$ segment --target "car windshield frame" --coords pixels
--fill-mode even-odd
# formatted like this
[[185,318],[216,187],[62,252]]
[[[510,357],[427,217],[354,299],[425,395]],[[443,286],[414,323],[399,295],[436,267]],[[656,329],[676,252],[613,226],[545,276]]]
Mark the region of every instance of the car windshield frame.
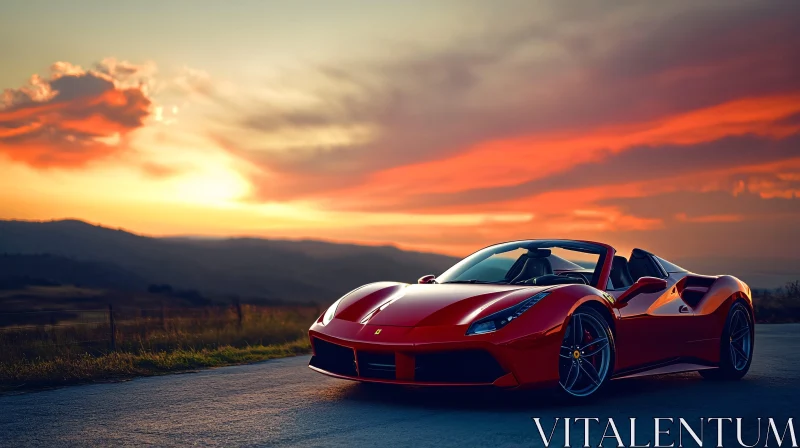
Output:
[[489,246],[477,251],[461,260],[436,278],[437,283],[457,282],[462,283],[474,283],[478,284],[487,282],[473,282],[463,279],[456,280],[459,276],[479,263],[487,259],[493,255],[521,248],[530,250],[559,248],[598,256],[597,262],[592,273],[591,286],[604,290],[610,273],[610,262],[613,258],[615,251],[612,247],[604,244],[586,241],[570,240],[517,240]]

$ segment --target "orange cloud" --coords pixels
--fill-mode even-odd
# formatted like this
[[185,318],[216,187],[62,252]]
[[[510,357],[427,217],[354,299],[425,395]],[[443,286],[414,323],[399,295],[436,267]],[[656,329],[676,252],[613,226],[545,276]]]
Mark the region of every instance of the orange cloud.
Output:
[[182,171],[181,169],[177,167],[164,165],[152,162],[143,162],[140,166],[141,171],[147,176],[158,179],[162,178],[166,178],[175,175]]
[[[329,209],[386,211],[410,210],[423,213],[464,213],[471,212],[555,210],[578,207],[606,198],[649,194],[675,188],[691,177],[693,189],[727,189],[729,186],[709,185],[743,170],[773,172],[792,154],[792,142],[786,139],[800,133],[800,123],[791,120],[800,110],[800,94],[788,94],[743,99],[651,121],[595,129],[501,140],[477,145],[459,154],[435,161],[395,167],[375,173],[357,185],[339,188],[333,183],[327,190],[310,195],[309,199],[318,201]],[[281,181],[281,174],[274,173],[264,187]],[[526,192],[524,185],[536,181],[536,191]],[[580,183],[595,179],[591,185],[571,185],[571,178]],[[785,196],[794,192],[788,187],[778,192]],[[779,193],[764,186],[765,195]],[[771,142],[780,142],[782,148],[770,148]],[[739,143],[722,139],[741,138]],[[630,160],[623,162],[620,158],[631,155]],[[580,172],[570,173],[580,165]],[[626,171],[626,166],[636,171]]]
[[5,89],[3,96],[3,106],[0,110],[0,152],[15,161],[39,168],[54,167],[77,167],[99,158],[105,157],[122,149],[119,138],[144,125],[145,118],[149,115],[151,102],[142,83],[135,84],[138,67],[131,64],[108,59],[99,64],[95,70],[85,70],[65,62],[56,63],[51,68],[51,76],[46,79],[34,75],[28,84],[18,89]]
[[578,131],[500,140],[479,144],[468,150],[455,156],[431,162],[398,167],[375,173],[366,184],[358,188],[371,191],[393,189],[401,186],[404,192],[452,192],[468,189],[507,186],[543,177],[581,163],[600,161],[609,155],[635,146],[690,145],[732,136],[753,135],[770,138],[780,138],[800,132],[800,124],[779,122],[800,112],[800,94],[791,94],[743,99],[654,121],[601,128],[590,131]]
[[736,214],[712,215],[698,216],[689,216],[685,213],[679,213],[675,215],[675,219],[681,222],[698,223],[729,223],[742,221],[744,217],[740,215]]

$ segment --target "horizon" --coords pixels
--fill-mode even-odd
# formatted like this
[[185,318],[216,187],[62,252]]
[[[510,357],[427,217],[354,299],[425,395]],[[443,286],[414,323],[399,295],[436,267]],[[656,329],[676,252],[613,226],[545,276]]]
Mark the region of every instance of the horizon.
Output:
[[[800,281],[800,261],[790,257],[779,258],[737,257],[729,257],[722,261],[707,257],[680,257],[667,260],[676,263],[694,273],[716,275],[725,274],[735,276],[749,283],[753,289],[764,290],[772,290],[785,287],[789,284]],[[209,241],[222,242],[246,239],[271,242],[306,243],[328,244],[342,246],[367,247],[381,249],[388,249],[425,255],[450,257],[457,261],[487,246],[475,247],[469,254],[459,255],[428,251],[422,251],[406,248],[390,242],[370,244],[365,244],[349,241],[335,241],[316,238],[272,238],[244,235],[215,236],[189,235],[155,235],[138,232],[134,229],[115,227],[74,218],[61,218],[63,219],[39,220],[0,219],[0,223],[11,222],[37,224],[75,223],[90,227],[122,232],[132,235],[145,238],[184,241]],[[767,272],[753,266],[753,262],[772,263]],[[618,255],[627,256],[616,248]],[[788,269],[783,263],[790,263]],[[540,238],[544,239],[559,239],[557,238]],[[499,243],[512,241],[497,241]],[[648,250],[647,246],[641,249]],[[533,238],[520,238],[524,240]]]
[[[519,239],[564,238],[607,242],[626,257],[635,246],[671,259],[764,259],[800,263],[800,60],[800,6],[796,3],[678,1],[654,6],[623,2],[597,7],[574,3],[510,2],[502,10],[480,2],[376,4],[356,0],[327,5],[244,2],[188,9],[148,0],[129,6],[89,2],[73,5],[9,2],[0,6],[0,39],[14,43],[0,78],[0,219],[47,221],[68,217],[153,237],[252,238],[382,246],[461,257],[490,244]],[[40,27],[66,23],[61,40],[39,33]],[[143,34],[138,23],[153,25]]]
[[435,255],[455,256],[438,252],[426,252],[418,251],[401,247],[391,242],[360,243],[355,241],[341,241],[307,237],[285,238],[271,238],[264,236],[241,234],[219,235],[221,236],[196,234],[167,234],[161,235],[144,233],[133,229],[93,222],[78,218],[70,217],[40,220],[12,219],[0,219],[1,222],[46,223],[71,222],[75,222],[94,227],[125,232],[137,236],[149,238],[164,239],[182,239],[215,240],[222,241],[236,239],[255,239],[269,241],[310,242],[316,242],[343,245],[350,245],[370,247],[386,247],[411,252],[427,253]]

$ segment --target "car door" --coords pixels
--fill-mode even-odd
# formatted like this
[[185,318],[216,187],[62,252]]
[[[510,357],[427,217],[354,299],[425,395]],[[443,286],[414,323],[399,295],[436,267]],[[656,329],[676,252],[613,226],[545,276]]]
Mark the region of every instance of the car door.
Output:
[[[680,297],[675,286],[678,279],[668,274],[653,255],[640,249],[633,249],[628,265],[632,282],[643,276],[663,278],[667,281],[667,287],[662,291],[639,294],[626,303],[618,306],[619,319],[617,327],[617,371],[635,370],[673,361],[683,355],[683,348],[688,341],[686,333],[681,331],[682,321],[692,316],[692,311]],[[627,288],[608,291],[618,298]]]

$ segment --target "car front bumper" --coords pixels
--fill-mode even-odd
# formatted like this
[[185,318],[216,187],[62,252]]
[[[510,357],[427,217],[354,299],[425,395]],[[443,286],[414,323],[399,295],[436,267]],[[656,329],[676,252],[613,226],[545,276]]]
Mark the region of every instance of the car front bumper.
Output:
[[311,369],[333,377],[358,381],[421,386],[491,386],[509,388],[553,384],[558,381],[558,357],[562,337],[557,329],[506,341],[499,332],[480,335],[466,336],[466,326],[428,327],[404,327],[365,325],[335,319],[326,326],[314,324],[308,332],[314,353],[309,363]]

